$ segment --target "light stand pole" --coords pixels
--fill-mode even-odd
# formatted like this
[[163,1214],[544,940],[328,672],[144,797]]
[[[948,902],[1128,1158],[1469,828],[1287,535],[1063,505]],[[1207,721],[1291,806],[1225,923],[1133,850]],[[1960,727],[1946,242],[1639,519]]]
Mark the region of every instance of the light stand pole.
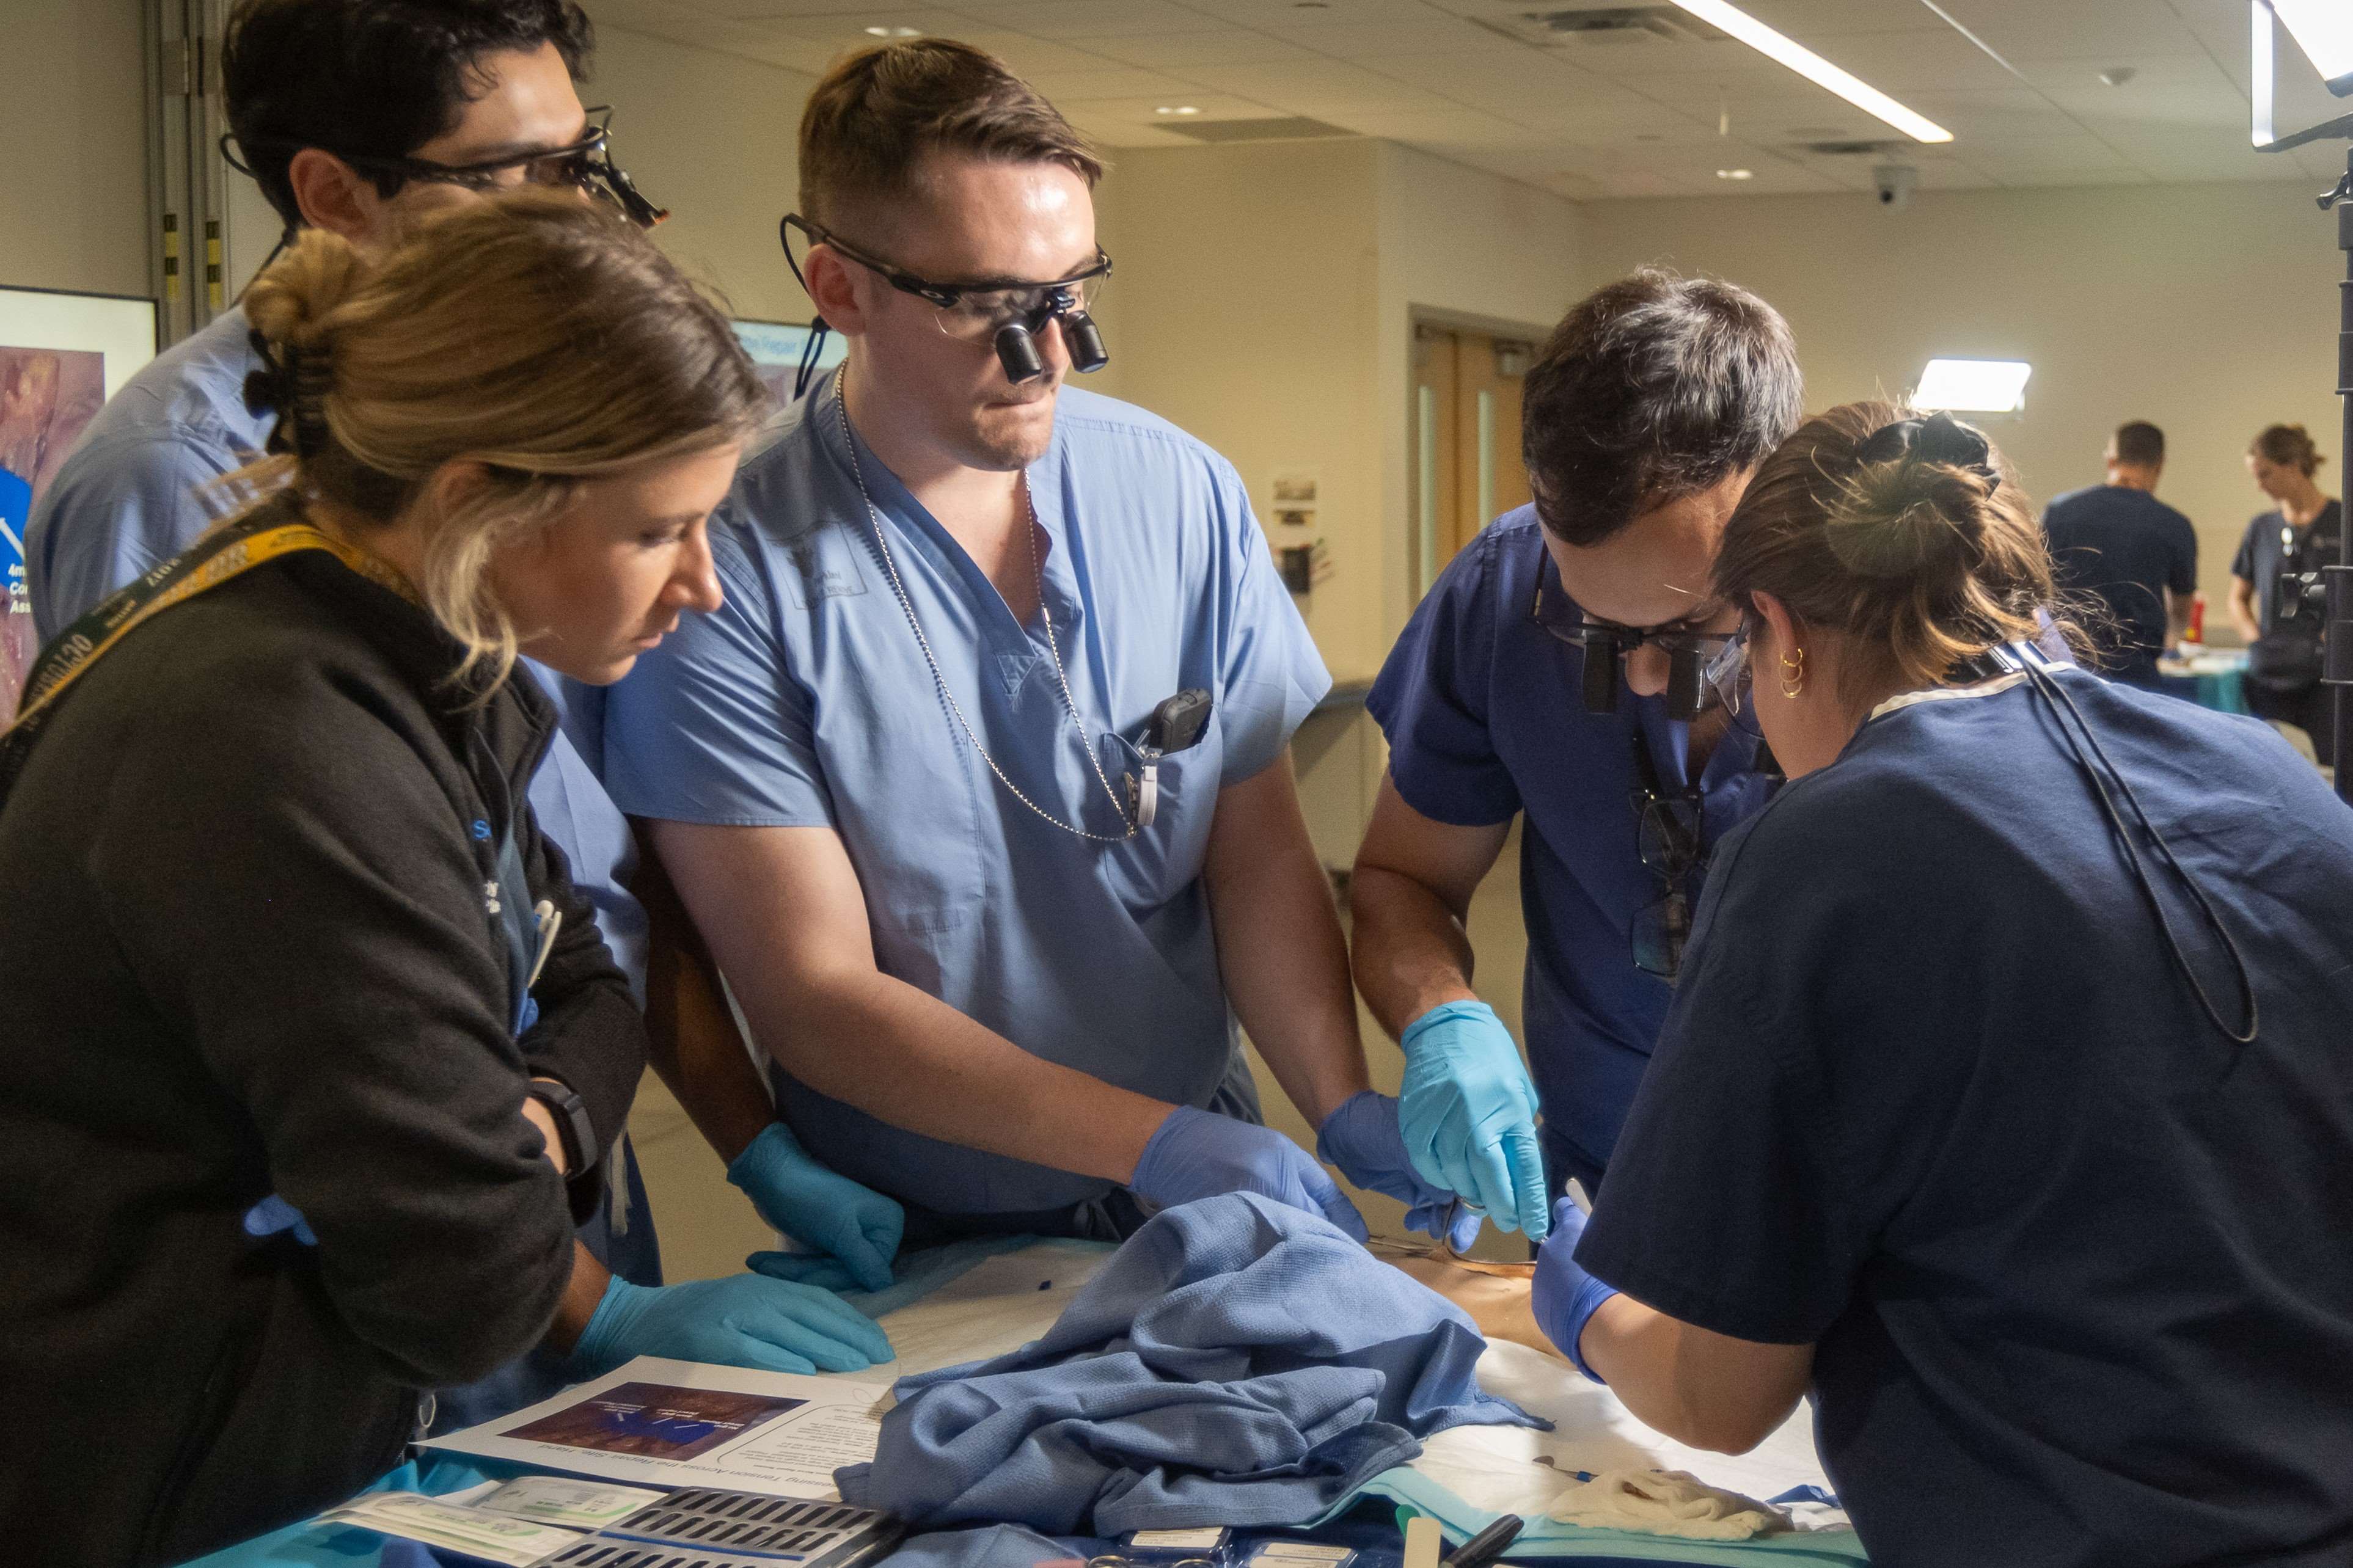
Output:
[[[2337,560],[2322,569],[2320,590],[2325,632],[2322,681],[2329,691],[2334,710],[2332,765],[2338,797],[2353,805],[2353,489],[2349,490],[2340,508],[2340,530]],[[2339,451],[2353,454],[2353,151],[2348,151],[2348,171],[2334,190],[2318,199],[2322,210],[2334,210],[2337,222],[2339,247],[2347,256],[2347,278],[2340,285],[2340,321],[2337,389],[2343,406],[2343,442]]]

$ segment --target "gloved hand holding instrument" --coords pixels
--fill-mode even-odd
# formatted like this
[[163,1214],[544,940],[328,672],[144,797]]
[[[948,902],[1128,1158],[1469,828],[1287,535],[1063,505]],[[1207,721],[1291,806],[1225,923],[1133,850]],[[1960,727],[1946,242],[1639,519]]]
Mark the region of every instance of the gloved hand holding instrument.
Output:
[[1547,1233],[1546,1182],[1536,1129],[1537,1096],[1509,1030],[1484,1003],[1457,1000],[1429,1010],[1402,1031],[1401,1043],[1407,1060],[1399,1103],[1403,1139],[1416,1172],[1431,1185],[1458,1194],[1482,1210],[1500,1229],[1523,1231],[1534,1241]]
[[1409,1227],[1446,1241],[1458,1252],[1475,1242],[1482,1216],[1469,1205],[1459,1204],[1457,1194],[1432,1185],[1419,1173],[1409,1156],[1399,1120],[1399,1100],[1367,1089],[1355,1095],[1328,1115],[1318,1131],[1317,1156],[1338,1169],[1353,1184],[1407,1204]]

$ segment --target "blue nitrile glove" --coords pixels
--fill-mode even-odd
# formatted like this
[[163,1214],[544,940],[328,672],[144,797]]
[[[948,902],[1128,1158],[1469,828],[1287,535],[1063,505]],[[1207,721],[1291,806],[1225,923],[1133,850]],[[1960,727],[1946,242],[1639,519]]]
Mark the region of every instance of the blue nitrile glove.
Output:
[[860,1287],[872,1292],[888,1288],[892,1280],[892,1264],[903,1233],[905,1215],[900,1204],[830,1170],[808,1155],[785,1123],[775,1121],[727,1167],[727,1179],[748,1195],[765,1222],[797,1242],[841,1259]]
[[1137,1194],[1165,1208],[1233,1191],[1253,1192],[1326,1219],[1361,1242],[1370,1235],[1357,1211],[1318,1164],[1291,1139],[1266,1127],[1180,1105],[1160,1125],[1144,1149],[1130,1186]]
[[1338,1168],[1355,1185],[1390,1196],[1409,1205],[1408,1226],[1437,1238],[1444,1233],[1451,1247],[1459,1253],[1474,1243],[1483,1216],[1464,1204],[1457,1214],[1458,1196],[1423,1182],[1408,1157],[1399,1122],[1398,1100],[1367,1089],[1355,1095],[1328,1115],[1318,1131],[1317,1157]]
[[273,1193],[252,1205],[243,1216],[242,1225],[247,1234],[259,1239],[283,1233],[290,1233],[295,1240],[303,1246],[315,1247],[318,1239],[301,1212]]
[[745,1259],[745,1268],[770,1278],[815,1287],[838,1293],[865,1289],[840,1260],[824,1253],[773,1250],[752,1253]]
[[1566,1196],[1554,1206],[1551,1232],[1540,1247],[1531,1291],[1531,1309],[1541,1331],[1584,1374],[1597,1382],[1603,1382],[1586,1363],[1577,1342],[1588,1322],[1605,1300],[1621,1293],[1592,1277],[1575,1261],[1574,1252],[1586,1228],[1588,1215]]
[[572,1353],[571,1367],[581,1377],[600,1375],[641,1354],[786,1373],[855,1372],[895,1358],[882,1330],[827,1290],[749,1273],[652,1289],[613,1279]]
[[1535,1240],[1546,1235],[1546,1182],[1535,1125],[1537,1097],[1509,1030],[1484,1003],[1457,1001],[1431,1009],[1406,1027],[1400,1040],[1407,1060],[1400,1097],[1400,1121],[1410,1161],[1424,1181],[1477,1205],[1503,1231],[1522,1230]]

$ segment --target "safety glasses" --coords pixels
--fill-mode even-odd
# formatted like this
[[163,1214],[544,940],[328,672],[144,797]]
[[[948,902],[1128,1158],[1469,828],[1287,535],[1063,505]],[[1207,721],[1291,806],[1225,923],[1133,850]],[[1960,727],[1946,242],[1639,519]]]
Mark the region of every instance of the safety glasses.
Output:
[[[630,176],[611,159],[610,107],[600,106],[586,111],[597,119],[582,139],[565,145],[458,165],[421,159],[334,153],[335,156],[359,173],[392,181],[444,184],[482,194],[539,185],[550,189],[580,191],[615,208],[640,227],[652,228],[670,215],[642,195]],[[225,135],[221,143],[224,159],[249,177],[253,173],[233,150],[236,138]],[[254,144],[296,147],[309,143],[276,141]]]
[[[1074,371],[1091,373],[1109,362],[1100,331],[1090,314],[1113,268],[1112,259],[1098,247],[1093,264],[1063,279],[1043,281],[993,279],[944,283],[917,276],[864,251],[795,213],[780,220],[779,236],[790,268],[807,289],[802,262],[808,247],[821,243],[885,280],[892,288],[930,303],[940,332],[959,342],[995,347],[1009,381],[1018,384],[1043,374],[1044,363],[1032,340],[1050,322],[1060,322]],[[794,234],[803,237],[802,254],[795,255]]]
[[1113,267],[1110,257],[1098,247],[1093,264],[1069,277],[1046,282],[995,279],[954,283],[937,282],[906,271],[842,240],[840,237],[795,214],[782,219],[780,237],[797,278],[801,258],[794,254],[791,234],[800,232],[807,246],[822,243],[883,279],[892,288],[923,300],[934,307],[943,333],[965,342],[991,342],[1004,326],[1019,325],[1033,331],[1053,314],[1085,313],[1098,298]]

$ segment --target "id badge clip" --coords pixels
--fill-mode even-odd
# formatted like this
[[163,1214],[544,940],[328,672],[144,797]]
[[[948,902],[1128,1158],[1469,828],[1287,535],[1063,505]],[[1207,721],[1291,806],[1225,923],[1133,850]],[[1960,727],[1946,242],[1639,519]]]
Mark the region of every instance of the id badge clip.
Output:
[[1188,688],[1158,704],[1148,721],[1145,741],[1138,749],[1142,763],[1141,775],[1129,778],[1130,801],[1138,831],[1151,827],[1156,817],[1159,789],[1158,763],[1166,755],[1188,749],[1199,742],[1211,713],[1212,700],[1208,690]]
[[1150,828],[1155,820],[1158,795],[1158,762],[1161,752],[1145,747],[1142,750],[1143,764],[1141,775],[1129,778],[1131,807],[1138,830]]

